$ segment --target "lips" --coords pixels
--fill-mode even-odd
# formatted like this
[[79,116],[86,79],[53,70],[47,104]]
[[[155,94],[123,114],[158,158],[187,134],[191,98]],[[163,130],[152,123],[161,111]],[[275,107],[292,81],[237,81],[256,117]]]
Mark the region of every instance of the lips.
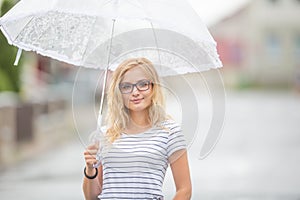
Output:
[[140,98],[138,99],[133,99],[129,101],[134,102],[132,103],[136,104],[140,103],[143,99],[144,98]]

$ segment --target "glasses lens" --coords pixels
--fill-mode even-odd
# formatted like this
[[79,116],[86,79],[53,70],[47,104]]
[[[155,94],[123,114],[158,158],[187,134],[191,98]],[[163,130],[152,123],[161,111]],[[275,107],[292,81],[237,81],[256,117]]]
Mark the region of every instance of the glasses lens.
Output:
[[121,83],[119,86],[119,90],[120,88],[121,93],[125,94],[127,93],[131,93],[133,91],[133,87],[136,86],[136,88],[140,91],[145,91],[149,89],[150,87],[151,82],[148,80],[140,80],[142,81],[138,81],[136,84],[126,83]]
[[121,83],[119,87],[121,92],[122,93],[130,93],[132,90],[133,85],[129,83],[122,83],[122,85]]
[[136,85],[138,89],[138,90],[143,91],[148,90],[150,85],[150,81],[146,80],[141,80],[143,81],[139,81]]

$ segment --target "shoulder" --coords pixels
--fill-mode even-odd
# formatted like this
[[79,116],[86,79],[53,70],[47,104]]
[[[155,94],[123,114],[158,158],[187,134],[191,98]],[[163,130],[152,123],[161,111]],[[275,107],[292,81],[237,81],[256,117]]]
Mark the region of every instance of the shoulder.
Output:
[[166,120],[165,120],[162,122],[160,124],[162,128],[167,130],[169,133],[180,132],[181,130],[181,125],[172,119],[168,119]]

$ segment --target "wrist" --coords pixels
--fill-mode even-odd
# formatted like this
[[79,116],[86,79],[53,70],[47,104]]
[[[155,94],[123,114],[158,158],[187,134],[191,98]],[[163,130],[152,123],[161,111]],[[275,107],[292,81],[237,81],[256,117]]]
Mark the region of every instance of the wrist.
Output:
[[86,173],[89,175],[94,175],[95,173],[95,168],[92,166],[86,165],[85,168]]
[[98,173],[98,169],[96,168],[91,168],[85,167],[84,169],[84,173],[85,177],[89,179],[93,179],[97,177]]

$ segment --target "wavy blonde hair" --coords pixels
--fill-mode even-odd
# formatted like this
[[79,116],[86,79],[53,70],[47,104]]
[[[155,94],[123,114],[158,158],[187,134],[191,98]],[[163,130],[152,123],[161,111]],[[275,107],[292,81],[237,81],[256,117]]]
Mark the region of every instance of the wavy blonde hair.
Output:
[[119,89],[119,83],[123,80],[124,74],[132,68],[139,67],[144,70],[145,74],[149,80],[153,83],[151,104],[148,109],[149,109],[149,119],[152,126],[157,125],[161,122],[167,119],[165,111],[165,100],[162,91],[160,82],[159,77],[151,61],[145,58],[132,58],[126,60],[121,63],[113,74],[107,97],[108,101],[108,110],[106,119],[107,127],[108,127],[106,135],[108,140],[111,142],[115,141],[120,135],[123,130],[127,127],[129,120],[129,115],[128,108],[125,107],[123,100],[122,95]]

